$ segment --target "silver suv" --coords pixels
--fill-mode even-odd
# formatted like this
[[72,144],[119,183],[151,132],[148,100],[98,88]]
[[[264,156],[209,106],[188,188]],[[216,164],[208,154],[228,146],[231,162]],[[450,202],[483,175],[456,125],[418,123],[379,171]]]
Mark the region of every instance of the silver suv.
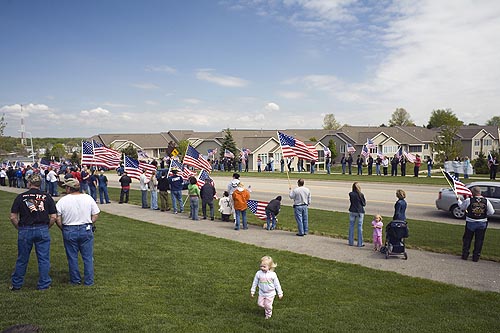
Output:
[[[465,217],[465,211],[464,211],[458,207],[458,203],[455,194],[451,188],[444,188],[439,191],[438,199],[435,202],[438,209],[447,211],[451,212],[454,217],[458,219],[461,219]],[[475,182],[465,185],[470,189],[475,186],[480,187],[482,195],[490,201],[493,206],[495,210],[494,216],[500,218],[500,183],[494,182],[485,181],[483,182]]]

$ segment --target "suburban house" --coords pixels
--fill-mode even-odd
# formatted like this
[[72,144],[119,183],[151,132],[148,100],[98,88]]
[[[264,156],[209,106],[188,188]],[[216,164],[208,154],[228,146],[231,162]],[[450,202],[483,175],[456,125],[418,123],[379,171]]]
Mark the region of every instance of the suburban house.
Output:
[[[339,162],[342,155],[347,153],[347,147],[351,146],[355,148],[354,156],[359,155],[365,144],[370,140],[376,148],[369,149],[371,154],[379,153],[390,157],[394,155],[400,147],[405,151],[414,154],[418,154],[424,159],[429,156],[434,159],[436,153],[432,149],[432,144],[439,133],[436,129],[428,129],[423,127],[397,126],[393,127],[353,126],[346,125],[338,130],[310,129],[286,129],[280,131],[315,147],[318,153],[317,169],[325,169],[325,148],[334,142],[336,150],[335,162]],[[208,157],[208,150],[217,149],[216,159],[223,156],[222,143],[226,134],[225,129],[218,132],[198,132],[191,130],[172,130],[167,132],[155,133],[131,134],[96,134],[92,139],[102,143],[111,148],[119,150],[131,145],[138,150],[143,151],[150,159],[160,159],[166,155],[169,144],[177,146],[179,142],[186,140],[203,155]],[[241,152],[244,148],[250,150],[249,159],[249,170],[257,170],[257,161],[260,157],[263,167],[272,160],[274,169],[279,169],[279,161],[283,157],[276,130],[231,129],[231,135],[237,147]],[[478,157],[480,151],[486,154],[490,151],[498,151],[500,131],[498,126],[463,126],[459,131],[457,140],[461,140],[463,148],[463,157],[469,156],[473,159]],[[305,167],[309,170],[309,161],[305,161]],[[295,169],[297,160],[292,165]]]

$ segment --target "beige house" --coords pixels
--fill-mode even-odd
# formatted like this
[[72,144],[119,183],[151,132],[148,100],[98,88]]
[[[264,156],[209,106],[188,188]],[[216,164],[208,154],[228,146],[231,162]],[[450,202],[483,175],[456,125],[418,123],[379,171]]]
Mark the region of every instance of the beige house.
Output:
[[[420,127],[404,127],[400,126],[390,127],[356,126],[345,125],[340,130],[306,129],[288,129],[280,131],[315,147],[318,152],[318,161],[315,167],[319,170],[325,170],[324,147],[329,146],[330,142],[335,143],[337,156],[335,161],[339,162],[342,155],[347,153],[347,148],[350,144],[356,149],[355,156],[359,154],[368,140],[373,141],[376,148],[369,149],[371,154],[380,153],[391,157],[401,147],[407,152],[418,154],[424,159],[429,156],[434,159],[436,153],[432,149],[432,144],[438,133],[437,130]],[[192,130],[172,130],[167,132],[155,133],[131,134],[97,134],[93,139],[115,149],[122,149],[130,145],[144,152],[151,158],[158,159],[163,158],[166,154],[169,143],[177,146],[182,140],[186,140],[204,156],[208,159],[208,150],[218,149],[217,158],[223,157],[222,144],[226,134],[225,130],[217,132],[196,132]],[[249,170],[257,171],[257,161],[259,157],[262,162],[262,170],[269,161],[273,160],[274,170],[279,170],[282,153],[276,130],[231,129],[231,134],[238,150],[248,149],[252,152],[249,156]],[[486,155],[489,151],[498,151],[500,134],[498,126],[463,126],[460,130],[457,139],[461,140],[463,147],[463,156],[469,156],[474,160],[482,150]],[[309,161],[305,161],[304,165],[309,171]],[[292,165],[295,170],[297,161],[295,159]]]

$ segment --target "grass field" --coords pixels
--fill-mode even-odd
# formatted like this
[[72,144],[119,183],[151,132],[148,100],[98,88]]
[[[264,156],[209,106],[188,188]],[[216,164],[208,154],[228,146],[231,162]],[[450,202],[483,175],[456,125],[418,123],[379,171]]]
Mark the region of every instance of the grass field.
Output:
[[[72,287],[68,285],[67,265],[60,232],[55,226],[52,230],[51,271],[53,288],[44,292],[35,291],[37,274],[35,256],[31,259],[25,285],[20,292],[13,293],[7,289],[17,253],[16,231],[4,217],[0,237],[0,278],[4,287],[0,289],[0,329],[19,323],[29,323],[41,326],[44,332],[253,332],[273,331],[294,332],[348,331],[365,332],[377,327],[387,332],[498,332],[500,293],[480,292],[429,281],[311,257],[283,251],[268,249],[150,224],[102,213],[98,222],[95,247],[96,285],[92,287]],[[277,271],[285,294],[284,300],[276,300],[273,319],[265,321],[263,312],[249,296],[249,289],[262,255],[271,255],[278,263]],[[0,191],[0,216],[7,216],[14,195]]]
[[[409,248],[426,250],[434,252],[461,255],[461,248],[464,226],[418,220],[408,219],[408,224],[411,236],[407,239],[406,243]],[[324,236],[347,239],[349,226],[349,213],[329,211],[314,209],[309,209],[310,233]],[[485,260],[490,260],[500,262],[500,229],[489,229],[487,230],[481,258]],[[297,231],[296,224],[293,214],[293,208],[289,206],[283,206],[278,217],[278,228],[284,230]],[[366,242],[371,242],[372,233],[371,224],[371,220],[372,216],[367,215],[364,222],[363,237]],[[140,205],[141,201],[140,191],[136,190],[132,190],[130,196],[130,203]],[[250,224],[261,225],[266,222],[257,219],[254,215],[249,212],[247,214]],[[109,192],[112,200],[116,201],[119,197],[119,189],[110,187]],[[383,218],[386,224],[392,218],[387,216]]]

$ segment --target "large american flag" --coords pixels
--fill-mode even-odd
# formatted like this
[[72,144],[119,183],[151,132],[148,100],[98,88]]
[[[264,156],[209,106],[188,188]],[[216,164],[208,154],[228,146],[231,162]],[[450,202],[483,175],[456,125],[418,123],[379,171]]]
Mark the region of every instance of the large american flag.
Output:
[[135,179],[139,179],[142,174],[144,169],[146,170],[146,176],[149,177],[156,172],[156,166],[154,165],[142,162],[130,157],[126,156],[124,156],[125,166],[124,164],[125,170],[130,177]]
[[86,141],[82,141],[82,152],[81,165],[89,165],[102,166],[111,169],[117,168],[120,164],[121,158],[121,153],[115,150],[108,148],[94,140],[92,142]]
[[347,143],[346,148],[346,149],[348,153],[352,153],[356,152],[356,149],[349,143]]
[[45,158],[41,158],[39,162],[40,169],[43,170],[47,170],[49,168],[50,164],[50,160],[49,160]]
[[120,165],[122,154],[121,152],[106,147],[102,144],[99,143],[94,140],[93,142],[94,146],[94,160],[96,161],[95,165],[99,165],[104,166],[110,169],[115,169]]
[[268,203],[269,202],[253,200],[248,200],[247,204],[250,211],[258,218],[262,220],[267,220],[265,209],[267,207]]
[[188,177],[194,176],[197,174],[196,173],[190,170],[187,166],[180,163],[179,161],[175,160],[171,160],[170,168],[169,171],[168,175],[170,176],[172,175],[171,170],[174,167],[178,169],[178,175],[182,177],[184,180],[188,180],[190,178]]
[[283,153],[283,157],[292,157],[296,156],[299,158],[307,160],[317,160],[317,152],[313,146],[307,145],[303,142],[291,136],[278,132],[278,136]]
[[192,146],[188,145],[188,150],[187,148],[186,154],[183,160],[183,163],[187,165],[191,165],[192,166],[199,169],[204,169],[208,171],[209,172],[211,172],[212,168],[211,164],[194,148]]
[[441,169],[441,170],[447,179],[449,183],[453,186],[453,190],[457,196],[461,195],[465,197],[472,197],[472,192],[467,188],[465,184],[459,181],[453,176],[448,172]]

